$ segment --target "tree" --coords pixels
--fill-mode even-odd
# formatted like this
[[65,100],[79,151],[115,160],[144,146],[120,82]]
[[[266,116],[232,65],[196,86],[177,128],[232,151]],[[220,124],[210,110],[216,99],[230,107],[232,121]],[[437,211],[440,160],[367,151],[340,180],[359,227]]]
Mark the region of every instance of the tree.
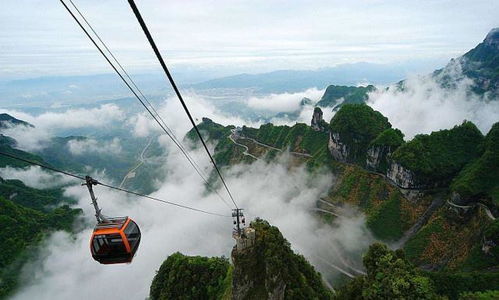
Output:
[[363,260],[363,262],[367,270],[367,275],[356,278],[338,291],[337,298],[340,299],[434,299],[439,297],[435,292],[431,281],[428,277],[422,276],[414,266],[408,262],[402,250],[392,251],[385,244],[376,243],[371,245]]

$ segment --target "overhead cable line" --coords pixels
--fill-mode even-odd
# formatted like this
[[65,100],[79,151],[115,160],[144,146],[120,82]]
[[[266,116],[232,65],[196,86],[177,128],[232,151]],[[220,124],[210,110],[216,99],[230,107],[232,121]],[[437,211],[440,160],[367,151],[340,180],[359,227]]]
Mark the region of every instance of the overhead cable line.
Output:
[[239,209],[218,167],[205,142],[190,112],[171,74],[168,69],[166,64],[154,41],[154,40],[147,27],[136,5],[135,4],[134,0],[128,0],[132,10],[134,13],[151,46],[165,73],[176,94],[182,105],[198,136],[211,161],[227,192],[236,208]]
[[[156,110],[152,104],[137,85],[109,48],[106,44],[101,38],[99,34],[95,31],[93,27],[87,20],[83,14],[75,4],[72,0],[68,0],[86,24],[97,38],[102,45],[111,56],[117,64],[120,69],[145,101],[149,106],[154,113],[171,135],[172,139],[177,142],[180,149],[183,150],[185,149],[181,143],[178,140],[173,131],[168,127],[166,123],[161,116]],[[196,164],[195,161],[192,162]],[[185,154],[188,155],[188,153]]]
[[[98,185],[101,185],[105,187],[123,192],[155,201],[174,206],[211,215],[223,217],[232,217],[230,216],[211,212],[205,210],[199,209],[169,201],[147,195],[132,191],[121,188],[108,184],[96,181]],[[9,153],[1,152],[0,151],[0,155],[7,157],[33,165],[58,173],[62,174],[81,180],[86,181],[85,177],[77,175],[52,167],[45,165],[41,163],[25,159]]]
[[[207,186],[207,188],[216,193],[220,199],[227,207],[231,208],[222,196],[218,192],[216,189],[212,188],[206,177],[207,177],[199,166],[194,159],[190,156],[188,152],[182,144],[177,138],[172,130],[168,127],[166,123],[161,116],[156,110],[152,104],[142,92],[128,73],[106,44],[101,38],[99,34],[95,31],[93,27],[87,20],[83,14],[78,8],[72,0],[69,0],[71,4],[97,38],[113,59],[131,83],[142,97],[147,103],[152,111],[156,114],[154,115],[150,112],[151,116],[155,116],[162,122],[158,124],[172,140],[184,155],[192,166],[198,174],[203,180]],[[144,107],[145,107],[144,103],[138,99]],[[87,35],[91,40],[92,38],[88,34]],[[156,122],[158,120],[155,118]]]
[[213,188],[206,178],[201,169],[188,153],[175,136],[172,130],[168,127],[164,121],[128,74],[120,63],[100,37],[73,2],[70,0],[71,4],[96,36],[101,43],[128,78],[133,86],[137,89],[138,92],[150,106],[151,108],[147,106],[130,84],[118,70],[94,39],[63,0],[60,1],[73,18],[102,55],[134,95],[162,129],[181,151],[198,174],[203,180],[211,191],[214,191],[225,205],[231,208],[230,206],[217,191]]

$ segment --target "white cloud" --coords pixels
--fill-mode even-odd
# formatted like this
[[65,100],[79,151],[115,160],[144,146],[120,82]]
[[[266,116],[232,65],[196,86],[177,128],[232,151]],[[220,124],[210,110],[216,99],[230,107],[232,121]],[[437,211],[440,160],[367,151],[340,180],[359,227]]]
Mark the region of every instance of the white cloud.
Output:
[[34,188],[41,189],[45,189],[57,187],[71,183],[75,182],[74,178],[69,177],[58,174],[50,173],[44,170],[37,166],[33,166],[26,168],[13,168],[9,166],[4,168],[0,168],[0,176],[5,179],[16,179],[20,180],[27,186]]
[[393,126],[400,129],[406,136],[407,140],[420,133],[429,133],[433,131],[450,128],[461,123],[465,120],[472,121],[485,135],[493,124],[499,121],[499,99],[492,101],[486,101],[483,97],[470,93],[471,80],[463,77],[458,66],[447,69],[447,75],[459,80],[456,88],[445,89],[433,78],[429,76],[411,77],[406,82],[406,90],[402,92],[393,87],[388,90],[379,89],[369,95],[368,104],[374,109],[379,111],[389,119]]
[[114,124],[125,119],[125,114],[116,104],[106,104],[99,107],[90,109],[69,109],[63,112],[46,112],[39,115],[34,115],[19,111],[0,109],[0,112],[9,114],[14,117],[32,124],[35,126],[34,128],[21,125],[11,127],[2,130],[2,134],[12,137],[17,141],[18,148],[28,151],[34,151],[42,149],[58,131],[69,129],[94,128],[103,128]]
[[79,140],[75,139],[71,140],[66,144],[70,152],[75,155],[80,155],[89,153],[110,154],[120,154],[122,151],[122,147],[119,138],[114,138],[110,141],[105,141],[99,142],[94,139],[87,139]]
[[[211,118],[214,122],[227,126],[232,125],[240,126],[245,125],[258,127],[260,123],[251,121],[235,115],[230,115],[219,110],[202,96],[192,91],[183,92],[183,97],[194,119],[197,124],[201,122],[203,117]],[[183,137],[192,127],[192,126],[180,103],[176,97],[171,97],[166,99],[157,109],[158,113],[163,119],[168,127],[174,132],[177,137]],[[133,128],[133,135],[139,137],[143,137],[157,133],[164,133],[154,119],[145,113],[140,113],[130,118],[129,123]]]
[[267,95],[260,97],[250,97],[247,101],[247,105],[251,108],[259,110],[266,110],[274,112],[294,112],[300,109],[300,103],[303,98],[308,98],[314,102],[317,102],[324,93],[324,90],[319,90],[315,88],[312,88],[305,91],[296,93],[291,93],[273,94]]
[[123,120],[125,116],[124,112],[115,104],[105,104],[96,108],[86,109],[69,109],[63,112],[46,112],[39,115],[33,115],[19,111],[0,109],[0,112],[9,114],[14,117],[25,121],[32,124],[37,127],[47,130],[54,130],[58,128],[63,128],[68,129],[90,127],[101,127],[111,124],[116,121]]
[[[13,299],[86,299],[115,298],[142,299],[147,296],[152,279],[163,260],[175,251],[180,251],[188,255],[229,256],[234,242],[231,237],[232,225],[231,218],[216,217],[173,207],[145,199],[135,198],[97,186],[95,190],[105,215],[129,215],[137,221],[142,231],[142,241],[136,258],[130,265],[102,266],[92,260],[87,244],[91,233],[90,227],[73,236],[62,232],[52,234],[40,251],[38,258],[26,265],[23,271],[23,285]],[[333,243],[346,255],[360,251],[371,241],[362,217],[348,218],[339,222],[332,228],[321,224],[310,211],[318,197],[330,188],[334,178],[327,174],[309,175],[304,167],[288,168],[286,153],[277,163],[259,161],[249,166],[236,166],[223,172],[239,206],[245,209],[248,220],[256,216],[264,218],[277,225],[296,250],[308,256],[317,255],[336,261],[328,243]],[[160,166],[167,175],[167,179],[153,196],[191,206],[230,215],[230,211],[214,194],[206,195],[200,180],[187,163],[177,152],[169,151],[167,163]],[[84,211],[84,218],[89,223],[93,223],[93,213],[85,187],[74,186],[67,189],[67,195],[77,198]],[[191,155],[206,169],[209,165],[202,151],[194,151]],[[329,275],[335,272],[317,262],[318,267]],[[359,262],[361,256],[353,256],[352,260]]]
[[300,103],[303,98],[308,98],[315,102],[317,102],[323,94],[325,90],[319,90],[315,88],[312,88],[305,91],[296,93],[290,93],[272,94],[261,97],[252,97],[247,100],[247,105],[251,108],[259,110],[265,110],[278,113],[279,112],[294,112],[300,109]]
[[16,141],[16,148],[22,149],[28,151],[34,151],[39,150],[46,147],[47,143],[52,137],[46,130],[36,127],[35,128],[27,126],[21,125],[11,127],[7,128],[1,130],[2,134],[14,138]]
[[143,113],[139,113],[131,117],[126,123],[132,127],[132,132],[135,137],[146,137],[154,133],[160,133],[162,129],[161,128],[148,113],[144,112]]
[[[304,105],[301,109],[297,118],[281,117],[275,117],[270,120],[270,123],[273,123],[275,125],[285,125],[292,126],[297,123],[304,123],[310,125],[315,107],[314,105]],[[326,108],[321,108],[323,112],[323,118],[328,124],[335,113],[330,106]]]

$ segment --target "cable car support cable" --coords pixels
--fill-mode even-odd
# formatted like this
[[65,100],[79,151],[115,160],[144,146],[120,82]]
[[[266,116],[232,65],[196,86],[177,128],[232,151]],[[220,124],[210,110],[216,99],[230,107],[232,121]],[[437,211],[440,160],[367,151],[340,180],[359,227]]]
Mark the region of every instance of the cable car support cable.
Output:
[[[225,215],[199,209],[169,201],[147,195],[132,191],[121,188],[92,179],[94,180],[94,185],[100,185],[105,187],[123,192],[148,199],[166,204],[171,205],[190,210],[212,215],[216,216],[225,217],[231,218],[232,216]],[[35,165],[40,167],[51,171],[69,176],[87,182],[88,178],[70,173],[56,168],[52,167],[33,161],[29,160],[4,152],[0,152],[0,155],[7,157],[30,164]]]
[[184,109],[199,138],[211,161],[226,190],[234,205],[238,210],[238,207],[223,177],[218,167],[205,142],[190,112],[168,68],[160,52],[155,43],[153,38],[148,29],[136,5],[135,4],[134,0],[128,0],[129,4],[137,19],[152,48],[164,71],[169,81]]
[[[68,0],[86,24],[97,38],[102,45],[111,56],[116,63],[120,69],[145,101],[149,106],[150,108],[161,122],[164,127],[168,130],[171,136],[170,136],[175,143],[180,149],[183,153],[185,151],[185,148],[177,138],[172,130],[168,127],[166,123],[161,116],[157,111],[152,104],[137,85],[113,53],[106,44],[101,38],[99,34],[95,31],[93,27],[87,20],[83,14],[75,4],[72,0]],[[196,167],[200,168],[194,160],[190,156],[187,151],[184,153],[188,159],[192,160],[192,163],[196,165]]]
[[[153,118],[167,135],[171,139],[184,155],[195,170],[205,183],[210,190],[215,192],[224,204],[230,208],[230,206],[223,198],[211,185],[208,181],[198,165],[191,157],[174,135],[172,130],[168,127],[164,121],[134,82],[107,46],[86,19],[74,3],[70,0],[70,2],[75,9],[99,40],[125,74],[125,75],[130,81],[132,85],[136,88],[138,92],[151,107],[150,109],[139,96],[130,84],[118,70],[94,39],[63,0],[59,0],[63,5],[94,45],[121,79],[147,111]],[[218,168],[214,165],[218,172]],[[161,119],[162,123],[158,120]],[[152,111],[156,113],[154,115]],[[232,197],[229,191],[229,195]]]

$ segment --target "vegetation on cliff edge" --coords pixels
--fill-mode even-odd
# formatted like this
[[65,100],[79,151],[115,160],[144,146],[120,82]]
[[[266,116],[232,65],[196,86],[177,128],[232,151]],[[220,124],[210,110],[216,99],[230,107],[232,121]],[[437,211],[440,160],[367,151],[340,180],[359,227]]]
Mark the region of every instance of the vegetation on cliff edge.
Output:
[[330,129],[332,133],[338,133],[341,144],[346,144],[349,152],[347,159],[350,162],[355,162],[365,166],[366,154],[369,144],[381,133],[387,129],[392,128],[386,117],[379,112],[364,104],[347,104],[342,106],[340,110],[332,117],[330,124]]
[[348,104],[360,104],[365,102],[368,98],[368,93],[373,91],[377,89],[373,85],[363,86],[355,87],[357,86],[347,86],[329,85],[326,89],[325,93],[317,104],[318,106],[325,107],[334,105],[339,99],[343,98],[341,105]]
[[495,123],[485,138],[484,147],[484,152],[480,157],[464,168],[454,180],[451,186],[451,190],[458,192],[463,198],[473,198],[477,199],[484,198],[490,198],[494,204],[499,207],[499,123]]
[[406,168],[412,171],[417,175],[422,177],[425,181],[432,182],[448,181],[460,171],[466,164],[480,155],[480,151],[483,140],[483,136],[476,126],[468,120],[459,125],[449,130],[442,130],[434,132],[428,135],[424,134],[417,135],[414,139],[400,146],[392,155],[392,159]]
[[242,281],[242,285],[246,282],[252,282],[252,289],[245,299],[264,299],[268,297],[269,293],[277,291],[282,291],[284,299],[329,299],[331,295],[330,291],[323,285],[320,273],[315,270],[302,255],[295,254],[291,248],[289,243],[282,235],[277,227],[271,225],[266,221],[258,219],[251,223],[251,227],[255,229],[256,233],[256,241],[254,246],[246,251],[233,253],[234,263],[234,280]]
[[351,281],[338,291],[336,298],[339,299],[434,299],[438,298],[431,280],[425,276],[406,259],[403,251],[393,251],[383,244],[376,243],[371,245],[363,260],[364,265],[367,271],[367,275],[357,277]]
[[231,269],[228,259],[215,257],[187,256],[177,252],[171,255],[165,260],[156,274],[150,288],[150,300],[173,299],[221,299],[230,288],[231,282]]

